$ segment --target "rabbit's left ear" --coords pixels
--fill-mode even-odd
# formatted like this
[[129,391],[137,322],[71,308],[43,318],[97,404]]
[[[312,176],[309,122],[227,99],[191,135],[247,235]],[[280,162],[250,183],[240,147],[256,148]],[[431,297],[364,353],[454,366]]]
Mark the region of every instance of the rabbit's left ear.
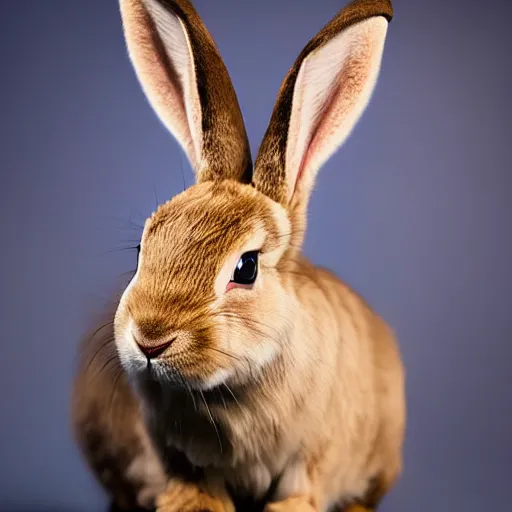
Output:
[[266,132],[255,163],[253,182],[257,189],[289,209],[298,207],[302,212],[306,206],[318,171],[346,139],[366,108],[375,87],[380,67],[388,24],[394,15],[390,0],[353,0],[332,19],[308,44],[301,53],[283,82]]
[[186,154],[199,182],[229,178],[246,183],[250,183],[252,172],[252,160],[243,118],[232,82],[214,41],[198,14],[189,0],[119,0],[124,34],[130,58],[146,97],[160,119],[178,142]]

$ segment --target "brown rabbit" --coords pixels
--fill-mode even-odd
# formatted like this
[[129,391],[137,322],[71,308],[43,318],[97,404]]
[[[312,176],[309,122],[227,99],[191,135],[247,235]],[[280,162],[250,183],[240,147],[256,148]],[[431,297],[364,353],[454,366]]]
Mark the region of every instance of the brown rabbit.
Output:
[[338,13],[304,48],[283,82],[267,129],[253,167],[242,115],[227,71],[209,32],[188,0],[119,0],[129,56],[150,104],[186,153],[196,175],[196,183],[158,208],[145,224],[135,274],[121,296],[114,318],[92,341],[82,358],[73,396],[73,419],[77,438],[90,465],[120,507],[155,506],[159,512],[235,511],[235,500],[246,497],[263,503],[267,512],[287,511],[374,510],[401,473],[406,414],[404,369],[393,331],[358,295],[329,271],[314,266],[301,255],[309,199],[318,170],[346,139],[369,102],[378,77],[388,25],[393,13],[390,0],[355,0]]

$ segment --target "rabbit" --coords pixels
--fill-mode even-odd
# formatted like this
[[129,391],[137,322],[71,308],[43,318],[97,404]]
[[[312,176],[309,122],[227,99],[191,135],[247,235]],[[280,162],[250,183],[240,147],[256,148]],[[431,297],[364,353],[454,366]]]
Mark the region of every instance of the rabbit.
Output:
[[141,88],[155,114],[183,150],[195,174],[195,183],[157,208],[144,224],[133,278],[121,292],[110,321],[82,354],[73,393],[73,429],[86,460],[119,507],[155,507],[160,512],[234,512],[240,499],[253,500],[267,512],[374,511],[401,477],[406,424],[405,369],[395,331],[361,296],[329,270],[313,265],[301,252],[306,231],[309,200],[320,168],[344,143],[368,106],[377,82],[393,8],[389,0],[352,0],[305,46],[283,81],[263,139],[253,164],[243,117],[228,71],[209,32],[189,0],[120,0],[120,13],[128,56]]

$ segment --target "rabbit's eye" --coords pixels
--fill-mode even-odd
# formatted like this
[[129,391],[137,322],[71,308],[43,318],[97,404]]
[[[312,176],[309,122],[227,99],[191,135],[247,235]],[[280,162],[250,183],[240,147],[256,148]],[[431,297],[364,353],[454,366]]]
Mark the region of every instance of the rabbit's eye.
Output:
[[246,285],[254,283],[257,276],[258,270],[258,251],[251,251],[243,254],[239,260],[234,271],[231,281],[238,284]]

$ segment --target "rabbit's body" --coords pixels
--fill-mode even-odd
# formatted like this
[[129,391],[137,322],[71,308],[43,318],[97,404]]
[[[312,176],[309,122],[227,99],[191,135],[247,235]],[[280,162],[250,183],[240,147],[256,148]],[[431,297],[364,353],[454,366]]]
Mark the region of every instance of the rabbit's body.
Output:
[[[404,420],[403,397],[397,390],[403,389],[403,377],[398,350],[388,326],[351,290],[328,271],[312,265],[302,258],[290,267],[290,295],[296,294],[297,301],[288,311],[295,320],[290,332],[287,351],[262,370],[259,378],[243,389],[221,386],[212,390],[191,397],[188,389],[165,395],[150,390],[145,397],[153,414],[151,425],[156,431],[163,430],[156,438],[162,438],[185,454],[190,462],[200,467],[210,467],[213,474],[221,476],[239,493],[260,498],[266,494],[273,480],[281,478],[274,498],[285,498],[310,487],[307,475],[309,471],[324,473],[327,485],[315,496],[319,511],[343,498],[362,498],[377,478],[385,487],[392,483],[401,470],[401,458],[397,455],[402,441]],[[308,346],[307,339],[316,340]]]
[[[396,343],[388,326],[370,308],[360,296],[326,269],[313,266],[305,257],[299,257],[286,270],[290,295],[297,298],[289,313],[294,320],[287,357],[279,358],[262,371],[258,381],[244,388],[221,386],[202,393],[188,389],[154,390],[155,383],[140,382],[140,390],[147,403],[148,421],[158,451],[170,469],[183,471],[183,458],[175,455],[177,449],[194,465],[210,468],[211,474],[220,476],[239,494],[262,499],[275,479],[281,479],[274,497],[294,495],[308,477],[303,473],[307,467],[331,476],[325,480],[334,484],[321,492],[330,501],[364,497],[377,478],[385,488],[393,482],[401,468],[400,447],[403,438],[404,420],[403,396],[404,376]],[[115,380],[121,368],[119,363],[113,362],[109,372],[90,369],[101,392],[88,389],[90,399],[102,396],[104,403],[95,408],[88,404],[77,410],[90,412],[89,421],[93,430],[83,429],[93,441],[105,433],[109,433],[98,445],[97,471],[104,484],[113,486],[118,494],[127,494],[126,503],[135,503],[138,491],[140,505],[151,501],[162,487],[163,469],[150,443],[135,398],[124,377]],[[303,344],[309,338],[317,340],[320,335],[322,346]],[[101,410],[111,410],[107,426],[97,420],[106,419]],[[117,482],[112,477],[116,468],[121,470]]]
[[[318,169],[346,137],[368,102],[378,74],[391,7],[389,0],[356,0],[336,16],[303,51],[284,83],[252,171],[248,142],[234,91],[212,40],[188,0],[121,0],[121,11],[130,56],[153,107],[187,153],[197,175],[197,183],[159,207],[146,222],[142,236],[137,269],[116,307],[112,330],[93,344],[92,356],[84,357],[74,393],[74,421],[79,441],[91,466],[119,503],[150,506],[156,500],[159,512],[232,512],[234,495],[269,501],[266,511],[326,511],[336,506],[376,507],[401,472],[405,417],[404,370],[392,329],[352,290],[329,271],[316,267],[301,255],[308,201]],[[113,370],[95,377],[93,371],[111,364]],[[107,466],[117,464],[115,482]]]

